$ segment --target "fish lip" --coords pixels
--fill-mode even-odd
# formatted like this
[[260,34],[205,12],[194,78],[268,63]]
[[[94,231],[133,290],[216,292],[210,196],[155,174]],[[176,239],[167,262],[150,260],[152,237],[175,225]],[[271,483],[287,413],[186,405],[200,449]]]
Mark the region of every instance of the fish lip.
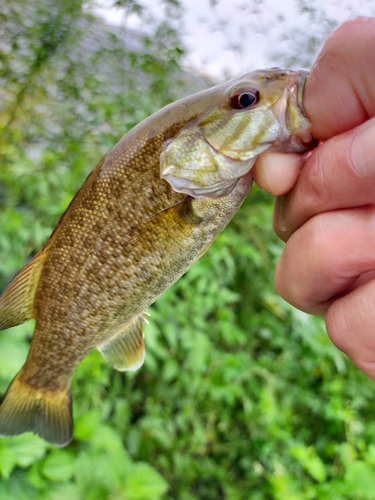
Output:
[[[307,114],[304,105],[304,95],[306,83],[310,72],[306,69],[302,69],[297,72],[300,74],[299,80],[296,82],[297,88],[296,97],[297,95],[296,103],[300,110],[302,115],[308,120]],[[310,152],[316,148],[318,144],[318,142],[311,133],[311,124],[308,130],[303,130],[295,135],[301,138],[305,145],[308,152]]]
[[308,150],[314,149],[315,145],[312,135],[310,131],[311,125],[306,114],[303,102],[306,82],[309,74],[308,70],[303,69],[301,70],[292,71],[290,75],[290,83],[286,87],[285,91],[286,107],[288,106],[288,99],[292,99],[299,110],[300,114],[306,119],[306,126],[297,131],[293,131],[293,135],[297,136],[305,145]]
[[303,116],[307,118],[303,102],[306,81],[309,74],[309,70],[301,70],[291,71],[289,78],[289,83],[286,87],[283,94],[282,98],[284,97],[287,99],[292,98]]
[[303,70],[299,70],[300,76],[299,80],[297,83],[297,103],[302,112],[305,117],[307,117],[306,112],[304,106],[304,94],[306,82],[309,74],[309,71],[305,69],[301,69]]

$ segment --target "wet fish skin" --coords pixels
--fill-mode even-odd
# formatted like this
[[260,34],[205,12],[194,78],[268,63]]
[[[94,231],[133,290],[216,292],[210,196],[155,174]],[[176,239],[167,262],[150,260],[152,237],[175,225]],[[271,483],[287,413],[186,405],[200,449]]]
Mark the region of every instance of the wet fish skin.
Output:
[[[72,439],[70,380],[75,368],[93,348],[97,347],[114,367],[121,370],[138,368],[145,358],[142,325],[143,311],[165,290],[175,282],[201,255],[232,218],[250,190],[252,179],[249,171],[258,153],[273,147],[284,150],[303,151],[305,146],[295,134],[305,132],[308,124],[302,114],[294,110],[281,124],[279,116],[274,115],[276,135],[252,154],[238,137],[249,137],[249,130],[241,125],[237,114],[247,115],[251,110],[232,111],[227,100],[235,87],[244,85],[262,90],[256,123],[261,125],[261,108],[272,119],[267,110],[278,106],[277,113],[282,117],[293,103],[298,107],[298,102],[290,97],[289,88],[297,87],[301,77],[300,73],[281,70],[255,72],[172,104],[142,122],[121,139],[90,174],[64,214],[44,248],[19,273],[0,297],[0,329],[8,328],[33,318],[37,321],[27,361],[8,389],[0,406],[0,435],[13,435],[32,430],[55,445],[64,446]],[[194,142],[186,144],[186,131],[200,134],[197,140],[206,149],[192,153],[198,168],[205,168],[208,160],[216,169],[222,159],[220,149],[225,147],[224,182],[219,172],[219,185],[225,184],[231,166],[239,172],[238,177],[230,178],[230,186],[225,185],[219,195],[207,180],[200,175],[193,177],[193,187],[184,188],[185,192],[177,192],[169,183],[180,182],[181,149],[194,147]],[[161,178],[163,167],[170,168],[168,162],[176,158],[179,163],[167,182]],[[250,148],[259,147],[257,140]],[[219,132],[226,129],[224,138]],[[232,127],[233,118],[238,125]],[[236,152],[230,150],[234,143]]]

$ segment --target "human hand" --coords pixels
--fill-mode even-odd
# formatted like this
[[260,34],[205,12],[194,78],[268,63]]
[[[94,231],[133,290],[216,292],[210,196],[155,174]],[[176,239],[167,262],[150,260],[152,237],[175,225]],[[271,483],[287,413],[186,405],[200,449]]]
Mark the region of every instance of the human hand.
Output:
[[375,380],[375,117],[375,93],[375,18],[359,18],[341,25],[328,39],[311,71],[306,83],[304,103],[307,114],[312,124],[312,135],[323,143],[311,155],[305,163],[295,155],[267,155],[257,164],[254,175],[258,184],[273,194],[280,195],[292,190],[277,201],[274,217],[274,230],[287,244],[276,269],[276,285],[280,294],[289,302],[301,310],[325,317],[327,332],[338,348],[345,352],[360,369]]

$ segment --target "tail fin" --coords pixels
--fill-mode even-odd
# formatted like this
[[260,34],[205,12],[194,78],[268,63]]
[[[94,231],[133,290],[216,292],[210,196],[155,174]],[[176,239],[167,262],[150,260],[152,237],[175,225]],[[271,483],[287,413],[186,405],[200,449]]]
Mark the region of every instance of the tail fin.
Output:
[[73,424],[71,406],[71,399],[70,386],[61,391],[53,391],[45,389],[35,389],[21,380],[22,369],[14,379],[10,385],[0,405],[0,436],[12,436],[25,432],[32,431],[40,436],[47,441],[58,446],[65,446],[71,441]]

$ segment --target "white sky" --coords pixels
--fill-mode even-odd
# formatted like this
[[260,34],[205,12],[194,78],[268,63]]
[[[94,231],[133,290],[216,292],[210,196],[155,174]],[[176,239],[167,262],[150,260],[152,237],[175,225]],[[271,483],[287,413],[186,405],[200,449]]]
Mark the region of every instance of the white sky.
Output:
[[[219,77],[227,71],[233,74],[240,74],[256,68],[271,66],[279,63],[270,59],[270,54],[277,48],[276,44],[282,34],[286,39],[285,44],[297,44],[293,39],[293,26],[304,27],[308,17],[297,13],[294,0],[218,0],[216,7],[210,7],[210,0],[182,0],[185,12],[181,29],[182,39],[189,53],[186,59],[186,64],[204,73]],[[325,10],[330,16],[339,22],[360,15],[375,15],[375,0],[306,0],[307,6]],[[118,9],[104,9],[95,10],[98,14],[104,17],[112,24],[120,24],[124,22],[122,12]],[[160,11],[160,0],[142,0],[143,4],[151,8],[156,17]],[[136,16],[131,16],[126,22],[129,27],[143,29]],[[312,33],[314,29],[320,30],[320,26],[305,25],[305,29]],[[99,0],[104,7],[111,0]]]

